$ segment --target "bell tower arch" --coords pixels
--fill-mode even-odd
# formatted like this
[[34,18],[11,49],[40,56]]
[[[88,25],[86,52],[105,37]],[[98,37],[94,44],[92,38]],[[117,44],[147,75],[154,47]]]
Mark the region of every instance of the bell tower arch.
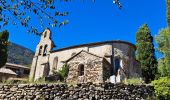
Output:
[[54,42],[51,40],[51,36],[52,34],[50,30],[51,29],[46,28],[48,29],[45,29],[41,36],[39,44],[37,46],[36,50],[32,63],[30,74],[30,79],[35,80],[39,79],[39,78],[47,76],[49,72],[46,71],[50,71],[45,69],[49,69],[49,60],[50,52],[55,46]]
[[51,34],[52,34],[50,30],[48,29],[44,29],[46,30],[42,33],[41,38],[39,44],[38,44],[36,49],[35,56],[46,56],[48,53],[49,55],[49,53],[55,46],[54,42],[51,40]]

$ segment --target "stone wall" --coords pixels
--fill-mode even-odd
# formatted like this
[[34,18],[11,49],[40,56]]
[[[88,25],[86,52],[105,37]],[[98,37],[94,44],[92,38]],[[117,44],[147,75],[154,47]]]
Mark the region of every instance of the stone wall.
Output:
[[[57,71],[58,69],[59,71],[64,64],[62,61],[64,61],[71,57],[73,53],[77,53],[83,50],[97,55],[103,57],[104,57],[105,54],[110,55],[112,55],[112,44],[110,43],[106,43],[108,44],[102,44],[91,46],[85,46],[74,48],[63,50],[51,53],[50,56],[49,60],[50,66],[51,67],[55,66],[54,65],[53,60],[54,62],[55,57],[58,57],[57,67]],[[108,62],[112,62],[110,61],[112,60],[108,59],[107,58]]]
[[74,86],[71,85],[69,86],[65,84],[59,84],[61,85],[55,84],[51,84],[31,85],[22,84],[18,85],[0,85],[0,100],[4,99],[9,100],[33,100],[113,100],[117,99],[130,100],[145,100],[148,96],[152,96],[153,94],[153,90],[154,90],[152,86],[148,86],[142,85],[138,86],[130,85],[116,84],[112,84],[108,83],[95,85],[90,83],[85,83],[87,84],[78,84]]
[[[99,57],[89,53],[86,51],[81,51],[79,54],[74,57],[69,61],[67,63],[69,67],[69,71],[67,79],[68,84],[69,83],[85,83],[87,82],[100,83],[104,82],[103,77],[103,62],[102,64],[103,58],[101,57]],[[84,67],[84,74],[80,76],[79,74],[80,70],[79,70],[80,65],[83,65]]]
[[[129,57],[130,58],[134,59],[135,48],[132,46],[126,43],[118,42],[119,43],[112,41],[114,42],[105,43],[90,45],[90,44],[88,45],[80,46],[73,48],[69,48],[62,50],[62,49],[55,52],[51,52],[49,59],[49,61],[51,69],[57,64],[54,64],[55,58],[58,57],[57,66],[57,70],[60,70],[63,65],[64,65],[63,61],[64,61],[71,57],[73,53],[77,53],[81,51],[82,50],[87,51],[96,55],[103,57],[105,57],[107,61],[111,64],[114,61],[111,61],[111,56],[113,56],[113,58],[119,55],[123,57],[125,55]],[[114,49],[118,50],[117,51],[116,56],[115,53],[114,55],[115,51]],[[129,60],[131,64],[133,65],[133,62],[130,60]],[[51,72],[52,74],[52,71]]]
[[103,70],[102,74],[103,72],[103,80],[104,82],[108,82],[110,79],[111,74],[112,76],[112,72],[113,70],[111,65],[107,60],[103,59],[103,67],[102,72]]

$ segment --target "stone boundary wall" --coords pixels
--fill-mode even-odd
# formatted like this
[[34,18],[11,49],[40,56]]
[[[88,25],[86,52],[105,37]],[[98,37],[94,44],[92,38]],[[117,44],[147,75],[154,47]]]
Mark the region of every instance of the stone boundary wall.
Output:
[[151,86],[139,85],[133,86],[135,85],[114,84],[109,83],[94,85],[96,84],[87,83],[85,84],[78,84],[74,86],[70,85],[62,84],[30,84],[8,85],[0,85],[0,100],[45,100],[121,100],[144,100],[149,97],[147,96],[152,96],[154,93],[154,88]]

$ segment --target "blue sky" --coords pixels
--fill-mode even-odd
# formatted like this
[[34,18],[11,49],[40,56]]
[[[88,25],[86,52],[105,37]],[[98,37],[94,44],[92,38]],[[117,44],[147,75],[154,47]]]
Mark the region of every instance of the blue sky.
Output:
[[[112,40],[121,40],[130,42],[135,44],[135,36],[138,29],[142,24],[147,23],[152,33],[152,36],[155,36],[161,28],[163,28],[167,26],[166,19],[166,9],[165,0],[120,0],[123,6],[122,10],[119,10],[116,5],[112,4],[112,0],[96,0],[96,3],[92,3],[91,0],[83,0],[86,2],[82,2],[82,0],[73,0],[72,2],[68,3],[61,3],[56,6],[58,6],[60,10],[68,10],[71,14],[67,17],[64,18],[67,19],[71,22],[69,24],[63,27],[59,28],[51,28],[52,33],[52,38],[57,46],[58,47],[54,49],[85,43],[97,42],[101,41]],[[10,33],[10,38],[8,39],[12,42],[16,43],[32,50],[35,51],[36,46],[39,42],[39,37],[33,34],[29,34],[27,33],[25,28],[21,26],[17,27],[16,26],[8,25],[6,28],[8,29]],[[38,20],[35,16],[34,21]]]

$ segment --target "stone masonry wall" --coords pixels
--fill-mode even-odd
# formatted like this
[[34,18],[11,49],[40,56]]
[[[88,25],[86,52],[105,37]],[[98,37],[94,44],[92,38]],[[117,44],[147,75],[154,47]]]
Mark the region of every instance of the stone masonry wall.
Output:
[[69,86],[65,84],[49,84],[29,85],[25,84],[15,85],[0,85],[0,100],[45,100],[113,100],[117,99],[126,100],[144,100],[149,96],[153,95],[153,92],[154,90],[152,86],[148,86],[142,85],[138,86],[130,85],[117,84],[105,83],[96,85],[89,83],[85,83],[87,84],[78,84],[74,86],[71,85]]
[[[103,58],[99,57],[97,57],[88,53],[84,51],[82,51],[82,52],[72,59],[67,63],[69,66],[69,71],[67,79],[68,84],[69,83],[85,83],[87,82],[100,83],[104,82],[103,77],[103,69],[102,65],[103,66],[102,62]],[[84,66],[84,75],[80,76],[79,75],[79,66],[82,65]]]

